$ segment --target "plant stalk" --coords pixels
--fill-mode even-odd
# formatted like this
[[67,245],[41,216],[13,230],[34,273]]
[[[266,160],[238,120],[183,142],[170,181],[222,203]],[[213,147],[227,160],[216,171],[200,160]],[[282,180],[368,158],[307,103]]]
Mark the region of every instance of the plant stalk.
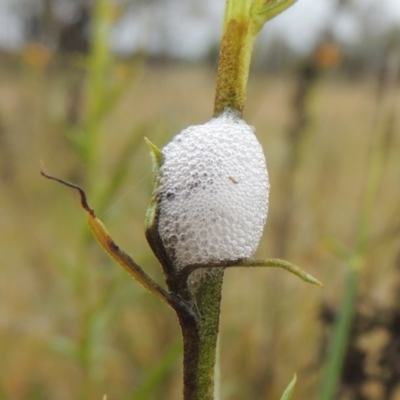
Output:
[[198,288],[195,295],[195,299],[196,317],[184,311],[177,310],[178,316],[182,331],[184,344],[184,400],[214,400],[214,380],[219,323],[221,296],[223,277],[223,269],[219,268],[214,271],[213,276],[208,276]]
[[326,369],[324,373],[319,399],[324,400],[333,400],[336,395],[338,385],[342,371],[349,339],[349,334],[354,313],[355,307],[360,270],[360,266],[359,260],[355,260],[356,265],[352,265],[347,277],[344,296],[337,319],[331,343],[329,350]]
[[253,28],[253,22],[251,18],[251,10],[252,0],[227,0],[226,3],[223,29],[218,66],[218,70],[214,108],[214,116],[221,114],[225,109],[230,108],[236,110],[241,117],[245,101],[248,77],[252,52],[255,38],[257,33]]
[[249,72],[251,57],[255,36],[252,31],[250,21],[242,15],[237,15],[226,22],[223,33],[218,68],[218,74],[214,107],[214,116],[221,114],[225,109],[230,108],[236,110],[242,115],[246,96],[246,90]]
[[[295,0],[226,0],[224,22],[219,60],[214,108],[214,116],[218,116],[227,108],[235,110],[242,116],[244,106],[252,52],[255,39],[258,33],[266,21],[293,4]],[[184,343],[184,400],[214,400],[214,376],[219,325],[220,305],[224,268],[217,268],[213,270],[203,271],[204,275],[199,286],[191,297],[196,317],[182,309],[176,309],[181,326]],[[187,298],[186,285],[183,285],[182,297]]]
[[[212,271],[201,272],[205,275],[193,296],[194,306],[197,318],[187,313],[183,310],[177,310],[183,336],[184,346],[184,400],[214,400],[214,381],[217,344],[219,329],[219,320],[222,286],[224,271],[222,267]],[[249,16],[250,0],[238,1],[228,0],[225,9],[225,16],[219,61],[214,110],[214,116],[218,115],[228,108],[235,109],[241,116],[244,106],[251,55],[256,34],[250,30],[251,22]]]

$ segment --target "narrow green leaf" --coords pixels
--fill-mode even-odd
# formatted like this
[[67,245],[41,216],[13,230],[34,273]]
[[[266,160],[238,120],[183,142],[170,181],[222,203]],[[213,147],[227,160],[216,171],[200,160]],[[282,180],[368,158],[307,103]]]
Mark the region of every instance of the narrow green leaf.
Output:
[[87,222],[93,235],[106,253],[121,266],[136,280],[157,297],[173,307],[173,297],[164,289],[151,278],[145,272],[137,263],[114,242],[103,223],[96,216],[94,210],[88,205],[87,198],[85,191],[79,186],[46,173],[42,165],[41,175],[48,179],[53,180],[66,186],[75,189],[79,194],[82,208],[85,209]]
[[344,296],[335,325],[332,339],[329,350],[322,382],[322,386],[318,398],[322,400],[332,400],[336,398],[337,392],[349,338],[350,331],[355,307],[357,292],[357,286],[359,278],[359,268],[351,268],[348,273]]
[[153,156],[153,157],[155,164],[156,170],[158,170],[161,166],[163,159],[163,155],[161,150],[155,145],[146,137],[144,137],[144,139],[149,147]]
[[292,396],[297,379],[296,373],[292,380],[287,387],[284,392],[281,398],[281,400],[290,400],[291,396]]
[[265,260],[243,260],[234,266],[251,267],[263,267],[284,269],[293,274],[297,276],[304,281],[320,287],[323,287],[322,283],[312,276],[298,267],[284,260],[278,259],[269,259]]

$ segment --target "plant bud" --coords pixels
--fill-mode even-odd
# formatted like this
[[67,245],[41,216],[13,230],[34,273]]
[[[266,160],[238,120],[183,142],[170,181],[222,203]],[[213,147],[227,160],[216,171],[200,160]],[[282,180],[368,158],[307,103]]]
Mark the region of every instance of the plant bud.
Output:
[[228,110],[203,125],[190,126],[177,135],[162,150],[163,160],[159,173],[159,185],[156,198],[159,215],[158,220],[158,231],[164,247],[169,257],[178,269],[193,264],[208,264],[252,257],[258,246],[266,220],[268,208],[269,185],[265,159],[262,148],[255,135],[253,128],[246,124],[234,111]]

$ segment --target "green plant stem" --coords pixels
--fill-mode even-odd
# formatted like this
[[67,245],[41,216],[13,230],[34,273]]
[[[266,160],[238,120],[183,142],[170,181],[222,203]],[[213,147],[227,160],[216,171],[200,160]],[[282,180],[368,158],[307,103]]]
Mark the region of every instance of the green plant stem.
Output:
[[[177,311],[182,331],[184,343],[184,400],[214,400],[214,376],[219,325],[220,304],[223,278],[224,272],[222,268],[207,274],[201,283],[194,296],[197,317],[178,310]],[[226,4],[225,15],[218,71],[214,109],[214,115],[219,115],[224,109],[229,108],[237,110],[241,116],[244,105],[252,49],[256,33],[250,30],[250,24],[249,13],[251,1],[247,0],[241,1],[228,0]]]
[[264,23],[277,15],[293,4],[296,0],[226,0],[223,32],[221,42],[221,47],[218,66],[218,71],[215,100],[214,105],[214,116],[221,114],[225,109],[230,108],[236,110],[241,117],[246,97],[246,91],[252,52],[255,40]]
[[110,0],[96,0],[94,4],[93,15],[93,28],[91,34],[91,48],[88,63],[88,97],[89,113],[87,121],[87,134],[84,149],[86,161],[89,165],[89,182],[95,181],[95,172],[92,168],[97,156],[99,132],[99,123],[102,117],[104,104],[106,103],[109,90],[107,75],[109,74],[112,63],[112,54],[109,44],[111,27],[112,5]]
[[397,97],[388,95],[392,87],[395,87],[399,77],[400,57],[400,52],[395,52],[388,57],[385,73],[381,96],[377,105],[378,109],[376,119],[376,125],[371,144],[371,150],[366,179],[364,199],[359,220],[357,246],[360,252],[365,252],[367,243],[367,237],[370,225],[372,219],[375,202],[379,192],[380,183],[382,179],[387,155],[385,148],[391,130],[390,123],[392,116],[396,114],[397,106]]
[[[248,1],[241,2],[232,0],[228,0],[226,6],[226,11],[218,68],[218,73],[214,109],[214,116],[219,115],[224,109],[229,108],[237,110],[241,115],[244,107],[248,77],[252,51],[254,42],[256,36],[251,28],[251,22],[248,17]],[[242,5],[240,8],[238,4]]]
[[354,313],[361,260],[357,258],[353,260],[353,265],[349,272],[347,277],[343,301],[340,310],[335,327],[328,355],[327,364],[324,374],[319,399],[322,400],[332,400],[336,398],[336,393],[341,374],[346,352],[352,320]]
[[[219,61],[214,108],[214,117],[218,115],[228,108],[235,110],[242,116],[246,95],[246,90],[253,47],[256,36],[266,21],[279,13],[292,4],[295,0],[226,0],[224,22]],[[224,270],[222,269],[208,270],[192,298],[196,316],[183,310],[176,309],[181,326],[184,340],[184,400],[214,400],[214,376],[219,325],[220,303]],[[180,295],[185,298],[187,287],[183,284]],[[187,278],[182,281],[187,284]],[[167,278],[167,283],[172,281]]]
[[214,400],[214,376],[218,335],[219,331],[219,322],[221,295],[223,278],[223,269],[218,269],[201,283],[195,294],[195,306],[196,316],[183,310],[177,312],[182,331],[184,343],[184,400]]

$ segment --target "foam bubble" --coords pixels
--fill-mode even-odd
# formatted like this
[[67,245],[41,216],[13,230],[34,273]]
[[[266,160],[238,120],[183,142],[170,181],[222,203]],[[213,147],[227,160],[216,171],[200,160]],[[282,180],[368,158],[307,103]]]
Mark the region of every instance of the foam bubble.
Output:
[[177,269],[195,263],[210,263],[251,257],[257,248],[266,221],[268,206],[269,185],[265,159],[262,148],[253,132],[253,128],[248,125],[232,111],[227,111],[203,125],[190,126],[177,135],[173,139],[163,150],[164,159],[160,172],[160,185],[158,191],[159,218],[158,225],[159,233],[168,254],[174,261]]

